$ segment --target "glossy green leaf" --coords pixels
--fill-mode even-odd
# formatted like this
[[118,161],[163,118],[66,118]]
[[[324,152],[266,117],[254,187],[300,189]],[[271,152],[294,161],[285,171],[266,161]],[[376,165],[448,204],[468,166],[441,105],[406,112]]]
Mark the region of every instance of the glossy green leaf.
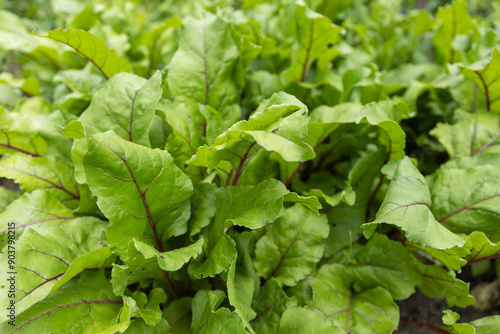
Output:
[[191,297],[184,297],[177,300],[172,301],[169,305],[163,308],[163,316],[168,322],[171,325],[173,333],[182,334],[190,334],[191,332],[190,328],[192,315],[191,307],[192,299]]
[[[500,68],[500,51],[496,48],[492,51],[491,59],[488,63],[478,62],[466,67],[462,67],[462,73],[467,77],[473,80],[479,88],[483,95],[484,93],[486,106],[485,107],[487,111],[500,112],[500,91],[497,73]],[[460,1],[464,3],[466,1]]]
[[213,145],[199,148],[196,155],[188,162],[195,165],[217,170],[221,178],[228,183],[232,180],[232,184],[235,185],[244,169],[246,161],[261,147],[268,151],[273,151],[277,153],[286,161],[304,161],[314,158],[314,153],[310,146],[302,141],[307,134],[307,127],[306,106],[293,97],[284,93],[276,93],[268,100],[264,101],[249,119],[236,123],[223,134],[217,137]]
[[500,186],[499,188],[500,176],[498,166],[486,165],[466,169],[442,168],[436,173],[432,190],[433,202],[431,208],[437,217],[439,222],[453,231],[461,233],[471,233],[475,231],[482,231],[490,236],[494,236],[494,241],[500,240],[500,236],[498,233],[498,219],[500,204]]
[[348,268],[338,264],[323,266],[313,280],[311,284],[313,290],[314,298],[312,302],[308,305],[308,309],[313,310],[320,313],[333,324],[346,332],[367,333],[391,333],[397,327],[399,320],[399,314],[398,307],[394,302],[389,292],[383,288],[379,287],[358,292],[353,291],[353,281],[349,279]]
[[[11,243],[15,253],[15,260],[11,267],[3,271],[0,276],[4,281],[9,277],[9,273],[16,272],[16,288],[20,289],[14,300],[17,312],[20,313],[41,300],[85,269],[93,268],[97,269],[103,267],[111,256],[109,248],[101,246],[100,234],[104,231],[102,222],[94,218],[86,218],[77,219],[60,227],[58,226],[46,227],[41,233],[29,228],[15,243]],[[2,263],[7,264],[7,257],[12,254],[12,248],[5,246],[0,257]],[[5,298],[3,308],[5,314],[10,299]],[[3,293],[7,294],[9,286],[2,284]]]
[[24,191],[32,191],[36,189],[49,189],[58,199],[66,201],[75,200],[79,200],[79,194],[78,187],[72,176],[73,173],[71,164],[65,161],[57,161],[52,157],[45,158],[43,157],[38,158],[18,153],[0,161],[0,176],[12,179],[21,186]]
[[207,290],[200,290],[193,299],[192,303],[193,313],[191,328],[192,332],[203,333],[247,333],[242,322],[239,317],[228,309],[223,307],[219,308],[220,304],[224,301],[226,295],[220,290],[211,291]]
[[254,263],[258,274],[266,279],[273,278],[281,285],[295,286],[297,282],[306,277],[312,270],[315,264],[320,260],[323,255],[324,245],[329,232],[329,226],[324,215],[319,216],[297,205],[286,210],[285,215],[273,223],[266,232],[266,234],[256,243],[256,259]]
[[78,29],[71,29],[56,29],[51,31],[46,35],[41,35],[41,37],[46,37],[63,43],[73,48],[81,55],[93,64],[103,75],[107,80],[116,74],[122,72],[130,72],[131,67],[125,58],[118,56],[115,50],[109,49],[101,39],[91,33]]
[[16,324],[17,331],[21,333],[29,333],[35,331],[39,333],[70,332],[77,332],[86,331],[101,332],[114,325],[119,319],[120,311],[123,305],[121,298],[116,297],[111,291],[109,283],[101,272],[95,273],[89,272],[78,280],[71,281],[63,288],[58,290],[42,301],[34,305],[29,309],[17,315]]
[[298,42],[297,51],[292,59],[292,63],[289,69],[285,71],[283,75],[289,78],[290,81],[298,82],[305,80],[308,70],[314,62],[328,54],[329,49],[332,44],[339,42],[339,36],[341,31],[340,27],[332,23],[329,18],[311,10],[304,5],[299,5],[296,10],[295,17],[297,26],[298,38]]
[[296,332],[296,333],[325,334],[331,333],[334,334],[346,333],[338,327],[333,325],[332,323],[325,319],[318,313],[302,308],[290,308],[284,312],[279,324],[278,334]]
[[[170,237],[186,233],[190,204],[188,200],[192,193],[192,184],[188,177],[181,172],[175,165],[172,158],[167,152],[156,149],[151,149],[126,141],[110,131],[103,134],[94,135],[89,141],[89,151],[84,159],[84,163],[90,188],[93,194],[98,196],[97,204],[103,213],[110,219],[111,225],[107,233],[109,243],[118,254],[125,257],[129,241],[135,238],[149,244],[153,244],[159,251],[163,253],[163,243]],[[147,168],[150,172],[134,173],[140,167]],[[160,196],[164,200],[157,200]]]
[[462,281],[456,278],[454,272],[450,271],[448,272],[441,267],[434,265],[427,266],[419,263],[419,269],[423,278],[423,282],[418,287],[425,295],[433,297],[446,298],[447,303],[451,308],[452,306],[465,307],[474,304],[474,298],[469,293],[469,284]]
[[352,278],[354,287],[357,291],[374,288],[379,286],[389,291],[394,299],[400,300],[405,299],[412,295],[415,291],[415,286],[421,282],[421,277],[416,267],[414,258],[404,247],[401,243],[392,241],[383,235],[377,234],[370,239],[365,247],[346,266],[352,270]]
[[3,241],[7,240],[9,226],[15,231],[15,237],[19,238],[27,227],[38,231],[42,230],[48,226],[60,225],[70,221],[75,218],[71,210],[65,206],[52,195],[48,192],[44,190],[35,190],[30,193],[25,193],[17,199],[10,203],[8,207],[0,214],[0,234]]
[[444,249],[463,245],[467,239],[452,233],[437,221],[430,209],[431,203],[431,196],[425,179],[407,157],[400,161],[382,204],[376,216],[375,221],[364,225],[365,229],[365,234],[368,238],[374,233],[376,224],[390,224],[399,227],[404,231],[407,238],[418,245],[440,249]]
[[239,85],[238,72],[242,70],[238,68],[239,50],[233,38],[230,25],[220,18],[207,12],[201,20],[192,20],[185,25],[179,43],[179,47],[171,60],[169,74],[167,79],[168,85],[178,102],[194,102],[209,105],[218,110],[225,106],[233,103],[238,95]]

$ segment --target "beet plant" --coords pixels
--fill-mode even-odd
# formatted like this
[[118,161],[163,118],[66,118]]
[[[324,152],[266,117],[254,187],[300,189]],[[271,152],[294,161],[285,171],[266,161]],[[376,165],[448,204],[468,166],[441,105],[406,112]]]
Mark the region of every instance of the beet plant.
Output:
[[[500,317],[493,315],[460,322],[459,309],[475,307],[495,313],[498,288],[472,290],[468,280],[486,275],[496,281],[496,260],[500,255],[500,46],[497,19],[500,9],[496,3],[458,0],[449,3],[375,0],[244,1],[89,1],[35,2],[21,6],[6,0],[0,18],[0,177],[14,181],[19,187],[0,187],[1,285],[0,333],[392,333],[405,324],[440,333],[500,333]],[[443,301],[449,308],[443,312],[441,321],[424,323],[399,312],[415,293]]]

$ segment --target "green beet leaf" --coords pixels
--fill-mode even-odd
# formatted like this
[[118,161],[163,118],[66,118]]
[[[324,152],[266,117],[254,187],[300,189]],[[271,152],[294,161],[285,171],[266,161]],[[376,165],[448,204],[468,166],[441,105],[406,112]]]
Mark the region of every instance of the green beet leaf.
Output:
[[199,333],[249,333],[245,331],[243,323],[237,315],[228,309],[223,307],[219,308],[219,307],[226,297],[225,293],[220,290],[211,291],[207,290],[200,290],[192,300],[192,311],[193,313],[191,327],[192,332]]
[[473,304],[475,300],[469,293],[469,284],[457,279],[452,271],[448,272],[440,266],[432,265],[426,265],[419,263],[418,266],[423,278],[422,283],[418,285],[419,289],[428,296],[441,298],[445,298],[449,306],[465,307]]
[[[89,150],[84,159],[84,164],[90,189],[94,195],[98,196],[97,204],[101,210],[110,220],[111,226],[107,231],[108,241],[114,250],[126,259],[126,251],[128,247],[128,242],[134,238],[143,242],[154,245],[160,252],[164,251],[164,243],[168,238],[186,233],[190,204],[188,200],[192,194],[192,184],[188,177],[181,172],[175,165],[173,159],[167,152],[156,149],[151,149],[129,142],[110,131],[103,134],[94,135],[89,141]],[[143,168],[143,172],[137,173],[137,168]]]
[[297,300],[293,297],[291,298],[285,293],[275,279],[269,279],[262,288],[261,286],[259,295],[255,298],[254,297],[253,308],[256,313],[256,317],[251,322],[252,327],[259,333],[272,333],[277,332],[282,315],[286,310],[297,306]]
[[258,274],[266,279],[273,278],[281,285],[294,286],[302,279],[309,275],[315,265],[322,258],[325,242],[329,232],[329,226],[324,215],[319,216],[300,206],[294,206],[286,210],[285,215],[272,224],[263,237],[257,242],[255,251],[256,259],[254,263]]
[[290,308],[283,313],[277,333],[279,334],[295,332],[307,334],[326,334],[330,333],[335,334],[345,333],[344,331],[327,320],[317,313],[303,308]]
[[435,175],[432,191],[434,201],[431,207],[439,222],[453,231],[461,233],[471,233],[475,231],[482,231],[489,236],[493,237],[494,241],[500,240],[500,235],[498,232],[498,219],[500,204],[500,187],[499,189],[500,175],[498,172],[498,166],[486,165],[466,169],[442,168]]
[[171,60],[169,73],[167,81],[172,93],[178,102],[197,103],[208,105],[218,110],[235,102],[235,98],[238,94],[240,83],[239,52],[238,47],[233,38],[230,25],[219,17],[207,13],[201,20],[191,20],[184,28],[179,43],[179,47]]
[[101,39],[91,33],[78,29],[56,29],[51,31],[46,35],[41,35],[41,37],[46,37],[63,43],[73,48],[81,55],[93,64],[102,74],[107,80],[119,72],[129,72],[132,68],[125,58],[118,56],[115,50],[109,49]]
[[478,62],[466,67],[462,67],[462,73],[467,77],[472,79],[480,89],[485,96],[486,109],[487,111],[500,112],[500,92],[498,80],[498,71],[500,68],[500,51],[496,48],[492,51],[491,59],[488,63]]
[[[78,280],[71,281],[63,288],[58,290],[42,301],[34,305],[29,309],[17,315],[16,320],[16,330],[21,333],[30,333],[34,331],[45,334],[56,332],[64,333],[75,332],[83,332],[89,330],[93,332],[104,332],[120,320],[120,311],[123,305],[121,298],[115,296],[110,289],[110,284],[101,272],[88,272]],[[127,327],[121,327],[123,331]]]
[[376,224],[384,223],[394,225],[402,229],[409,240],[419,245],[429,247],[440,249],[450,248],[456,246],[461,246],[465,243],[466,239],[451,232],[437,221],[430,209],[431,203],[431,197],[429,189],[425,180],[416,167],[411,162],[407,157],[399,162],[393,178],[385,196],[384,200],[376,216],[375,221],[364,225],[365,229],[365,234],[368,238],[374,233]]
[[333,324],[346,332],[365,333],[391,333],[397,327],[399,320],[399,312],[397,307],[388,291],[380,287],[369,289],[359,292],[354,292],[352,288],[353,281],[349,279],[348,268],[338,264],[324,265],[315,277],[311,284],[314,296],[313,301],[308,305],[308,309],[318,312],[325,318]]
[[262,103],[248,121],[244,120],[235,124],[223,134],[217,137],[213,145],[199,148],[196,155],[188,162],[195,165],[217,170],[222,180],[229,184],[236,185],[248,159],[260,148],[278,153],[286,161],[305,161],[314,158],[314,153],[310,146],[302,140],[307,134],[307,110],[303,104],[295,98],[285,93],[276,93],[269,99]]

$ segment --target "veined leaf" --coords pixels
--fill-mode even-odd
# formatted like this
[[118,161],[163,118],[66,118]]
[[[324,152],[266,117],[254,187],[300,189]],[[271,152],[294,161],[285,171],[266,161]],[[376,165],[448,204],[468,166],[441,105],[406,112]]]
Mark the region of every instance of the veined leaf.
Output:
[[282,334],[294,332],[308,334],[341,334],[346,332],[341,329],[322,317],[319,313],[303,308],[290,308],[284,312],[279,324],[278,334]]
[[471,114],[457,111],[456,116],[457,120],[456,124],[439,123],[430,133],[437,138],[444,147],[452,160],[464,156],[477,157],[485,154],[498,153],[498,145],[500,142],[500,128],[499,124],[500,116],[496,114],[488,113],[477,113]]
[[232,334],[247,333],[241,320],[237,315],[226,308],[219,308],[220,305],[226,297],[223,291],[218,290],[212,291],[204,290],[200,290],[193,299],[192,304],[193,314],[191,326],[192,332],[200,333],[211,333]]
[[31,130],[29,125],[32,117],[15,112],[8,112],[2,107],[0,107],[0,154],[7,153],[14,153],[18,152],[36,157],[44,155],[47,151],[47,144],[43,138],[38,135],[35,131]]
[[258,274],[266,279],[273,278],[281,285],[295,286],[297,282],[306,277],[311,272],[313,267],[322,258],[325,242],[329,232],[329,227],[326,217],[323,215],[318,216],[300,206],[296,205],[286,210],[285,215],[272,224],[265,234],[256,244],[256,259],[254,263]]
[[431,196],[425,179],[411,162],[409,158],[406,157],[399,162],[393,178],[374,221],[363,225],[365,228],[365,234],[368,238],[375,232],[376,224],[384,223],[394,225],[402,229],[409,240],[421,246],[443,249],[450,248],[456,246],[461,246],[465,243],[466,239],[451,232],[443,226],[435,219],[433,214],[430,209],[431,203]]
[[[111,256],[110,248],[102,247],[100,236],[105,231],[102,222],[95,218],[83,217],[61,226],[46,227],[41,234],[32,229],[28,229],[14,244],[16,256],[15,265],[8,270],[1,271],[0,278],[5,282],[14,271],[16,278],[16,296],[15,303],[16,311],[21,313],[60,287],[85,269],[94,268],[102,268]],[[11,301],[6,298],[2,300],[2,318],[6,320],[7,305]],[[5,248],[0,257],[2,263],[7,264],[8,248]],[[7,294],[9,285],[2,285],[3,293]]]
[[307,134],[307,127],[306,106],[295,98],[285,93],[276,93],[269,99],[262,103],[249,120],[236,123],[223,134],[216,138],[213,145],[199,148],[196,155],[188,162],[195,165],[217,170],[222,180],[229,184],[232,179],[232,185],[236,185],[248,159],[261,147],[268,151],[273,151],[277,153],[286,161],[305,161],[314,158],[314,152],[308,144],[302,141]]
[[[15,191],[9,189],[4,187],[0,187],[0,213],[1,213],[15,200],[20,196],[19,192]],[[1,220],[0,219],[0,224],[2,224]]]
[[[20,237],[26,228],[33,229],[39,231],[50,226],[63,224],[72,220],[75,218],[71,210],[65,206],[46,190],[35,190],[30,193],[25,193],[20,197],[12,202],[0,215],[0,231],[1,239],[6,242],[8,237],[9,226],[14,228],[16,238]],[[2,244],[0,248],[4,248],[5,244]],[[14,223],[15,226],[9,225],[9,223]]]
[[311,284],[313,290],[314,298],[307,308],[319,312],[334,325],[341,328],[344,332],[381,334],[384,333],[391,333],[397,327],[399,320],[398,306],[394,302],[389,292],[382,288],[378,287],[358,292],[353,291],[353,281],[349,279],[348,269],[342,265],[336,264],[323,266],[313,280]]
[[433,265],[427,266],[418,262],[418,266],[423,278],[423,282],[417,286],[427,296],[442,298],[446,298],[449,307],[453,306],[464,307],[474,304],[474,298],[469,293],[469,284],[457,279],[453,271],[448,272],[440,266]]
[[447,63],[452,63],[461,61],[462,55],[457,53],[453,44],[455,37],[469,32],[473,26],[473,22],[468,13],[467,6],[467,2],[463,0],[458,0],[445,7],[439,9],[436,15],[437,18],[441,23],[434,37],[434,44],[442,62]]
[[496,315],[497,316],[490,316],[486,317],[476,320],[472,321],[470,324],[474,326],[476,330],[475,334],[496,334],[500,333],[500,316]]
[[93,332],[101,332],[112,326],[119,321],[120,310],[123,305],[121,298],[115,296],[110,289],[110,284],[101,272],[88,272],[77,281],[73,280],[63,288],[58,290],[42,301],[34,305],[29,309],[17,315],[16,320],[16,330],[22,333],[30,333],[35,331],[42,334],[57,333],[83,332],[89,330]]
[[72,167],[67,161],[57,161],[52,157],[45,158],[41,157],[38,158],[18,153],[0,161],[0,176],[12,179],[20,185],[23,190],[28,191],[32,191],[36,189],[48,189],[55,194],[58,199],[66,201],[71,200],[79,200],[79,192],[78,187],[72,176],[73,172]]
[[238,68],[239,50],[232,36],[230,25],[217,16],[207,13],[202,20],[192,20],[185,25],[179,44],[179,48],[174,55],[169,66],[168,85],[177,101],[191,103],[198,103],[209,105],[218,110],[235,102],[235,98],[239,96],[238,92],[240,84],[241,69]]
[[93,95],[92,101],[89,107],[78,119],[82,124],[85,129],[87,136],[107,131],[112,130],[122,138],[146,146],[150,146],[148,135],[155,112],[156,106],[162,94],[161,86],[161,75],[157,71],[148,81],[135,75],[127,73],[122,73],[117,75],[111,79]]
[[370,239],[365,247],[346,266],[352,270],[352,277],[354,288],[358,291],[373,288],[379,286],[389,291],[394,299],[400,300],[405,299],[412,295],[415,291],[415,286],[421,282],[421,277],[416,267],[414,257],[407,251],[401,243],[391,241],[386,237],[377,233]]
[[500,210],[500,176],[498,166],[492,165],[488,165],[464,169],[448,168],[441,168],[435,175],[432,193],[434,201],[431,207],[439,222],[445,226],[458,233],[464,233],[468,234],[477,231],[481,231],[493,237],[494,241],[500,240],[500,235],[498,232],[498,226]]
[[289,298],[280,286],[274,279],[269,279],[261,289],[259,295],[254,299],[253,308],[257,314],[256,318],[251,321],[252,326],[260,333],[272,333],[277,332],[282,314],[288,309],[297,306],[297,301],[295,297]]
[[[167,152],[156,149],[151,149],[126,141],[110,131],[105,133],[95,135],[88,140],[89,150],[84,159],[84,164],[90,189],[94,195],[98,196],[97,204],[101,210],[110,220],[111,225],[107,233],[108,241],[118,254],[127,259],[128,242],[134,238],[147,244],[153,244],[159,251],[163,253],[163,244],[169,237],[184,234],[187,230],[187,221],[190,211],[190,204],[188,200],[192,193],[192,184],[188,177],[181,172],[175,165],[173,159]],[[142,173],[135,173],[140,166]]]
[[90,33],[80,29],[71,29],[56,29],[51,31],[46,35],[41,35],[41,37],[46,37],[63,43],[71,47],[88,60],[101,72],[106,79],[110,79],[114,75],[120,72],[130,72],[131,67],[126,59],[117,55],[115,50],[109,49],[101,39]]
[[471,233],[469,237],[472,244],[472,248],[469,255],[468,254],[465,258],[469,264],[470,264],[498,256],[500,253],[500,243],[494,243],[489,240],[484,233],[479,231],[474,231],[476,232]]
[[192,303],[192,297],[184,297],[177,300],[172,301],[168,306],[164,307],[163,312],[163,316],[168,322],[172,327],[172,332],[178,334],[191,334],[190,324],[191,326],[192,311],[191,307]]
[[[485,96],[486,104],[486,111],[500,112],[500,83],[498,80],[498,72],[500,69],[500,51],[495,48],[492,53],[491,59],[488,63],[480,62],[475,63],[467,67],[463,66],[462,69],[462,73],[467,77],[473,79],[476,84],[481,90]],[[460,1],[464,3],[466,1]]]
[[329,54],[331,55],[326,61],[331,61],[334,56],[340,53],[330,53],[331,49],[331,45],[340,41],[339,35],[341,31],[340,27],[332,23],[330,19],[322,15],[311,10],[307,7],[303,5],[298,5],[295,14],[296,21],[299,38],[298,40],[299,44],[298,49],[293,60],[290,68],[283,73],[290,81],[301,82],[305,80],[308,69],[315,61]]
[[[161,321],[162,317],[162,312],[159,306],[160,303],[165,303],[167,298],[167,297],[163,289],[159,288],[153,288],[149,294],[149,296],[142,292],[137,291],[131,294],[132,299],[135,306],[132,310],[131,315],[133,317],[142,318],[148,325],[153,326],[157,325]],[[124,298],[130,298],[129,296]]]

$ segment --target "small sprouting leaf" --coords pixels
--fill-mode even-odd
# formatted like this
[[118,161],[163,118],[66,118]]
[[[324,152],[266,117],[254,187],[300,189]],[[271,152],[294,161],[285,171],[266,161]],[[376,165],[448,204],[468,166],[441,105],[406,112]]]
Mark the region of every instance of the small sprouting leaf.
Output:
[[160,303],[166,303],[167,297],[163,289],[159,288],[153,288],[147,297],[145,293],[137,291],[131,294],[132,299],[133,298],[135,306],[132,310],[131,317],[139,317],[143,319],[145,323],[151,326],[154,326],[161,322],[162,312],[159,306]]
[[63,137],[67,138],[80,139],[85,138],[85,130],[81,122],[77,120],[72,120],[62,131],[62,133]]
[[457,246],[461,246],[465,243],[466,239],[451,232],[443,226],[435,219],[433,214],[430,209],[431,203],[431,195],[425,179],[415,166],[411,162],[409,158],[405,157],[399,163],[384,199],[376,216],[375,221],[363,225],[365,228],[365,234],[368,238],[375,232],[376,224],[382,224],[382,223],[394,225],[402,229],[409,240],[419,245],[440,249],[445,249]]
[[[168,152],[157,149],[152,149],[124,140],[111,131],[105,133],[95,135],[88,140],[89,150],[84,159],[84,164],[90,189],[94,195],[98,196],[97,204],[101,210],[110,220],[111,225],[107,232],[108,242],[117,253],[127,259],[128,242],[134,238],[147,244],[153,244],[159,252],[163,252],[163,244],[169,237],[184,234],[187,230],[186,222],[189,216],[190,208],[189,198],[192,194],[192,184],[188,177],[177,168]],[[140,166],[142,173],[135,173]]]
[[313,280],[311,284],[313,291],[314,298],[307,308],[321,313],[334,325],[339,327],[347,333],[371,333],[375,334],[392,333],[397,327],[399,320],[399,314],[398,307],[393,300],[389,292],[382,288],[378,287],[357,292],[353,288],[353,282],[349,277],[348,268],[338,264],[331,265],[323,265]]
[[314,265],[322,258],[325,242],[329,232],[329,226],[325,215],[317,215],[306,209],[301,206],[296,205],[286,210],[285,215],[280,218],[272,224],[265,234],[256,244],[256,252],[255,266],[258,274],[266,279],[273,278],[281,285],[295,286],[298,282],[312,272]]
[[319,213],[319,210],[323,208],[316,196],[301,196],[296,193],[292,192],[290,192],[284,196],[283,202],[288,203],[296,203],[301,205],[316,213]]
[[106,79],[108,79],[120,72],[130,72],[131,67],[126,59],[117,55],[115,50],[112,50],[107,47],[104,41],[92,34],[83,30],[77,29],[71,29],[57,29],[49,31],[47,35],[40,35],[40,37],[46,37],[63,43],[71,47],[88,60],[101,72]]
[[279,328],[277,332],[279,334],[294,333],[292,332],[307,334],[340,334],[345,333],[343,330],[336,326],[316,312],[302,308],[290,308],[285,311],[279,323]]

